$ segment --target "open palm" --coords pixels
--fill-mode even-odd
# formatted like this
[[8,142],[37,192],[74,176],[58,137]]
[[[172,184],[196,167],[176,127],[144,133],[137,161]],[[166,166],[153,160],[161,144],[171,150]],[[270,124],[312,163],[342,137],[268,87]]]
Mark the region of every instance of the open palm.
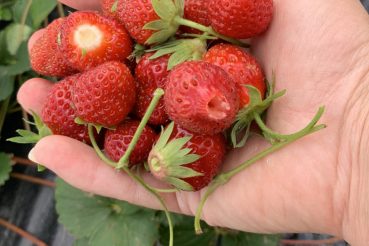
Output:
[[[350,124],[355,122],[355,108],[363,83],[363,79],[368,66],[363,59],[368,54],[369,28],[368,30],[369,17],[358,1],[352,0],[303,0],[299,1],[287,0],[275,0],[275,15],[271,26],[263,36],[252,41],[253,51],[263,66],[268,76],[274,71],[277,79],[276,90],[287,89],[287,95],[274,103],[268,114],[267,124],[273,129],[283,133],[291,133],[306,125],[320,106],[325,105],[327,110],[321,121],[328,125],[327,129],[305,138],[269,156],[237,175],[228,183],[216,190],[204,207],[203,218],[208,224],[255,232],[294,232],[309,231],[345,236],[343,222],[351,219],[346,217],[349,212],[350,192],[352,185],[351,173],[355,172],[353,164],[352,146],[348,144],[354,127]],[[33,158],[47,167],[71,184],[84,190],[146,206],[159,209],[160,205],[152,196],[123,173],[118,173],[103,163],[89,146],[63,136],[50,136],[41,140],[32,151]],[[51,82],[39,79],[32,79],[24,84],[19,92],[18,99],[24,108],[39,112],[43,101],[51,87]],[[183,192],[164,195],[169,208],[173,211],[193,215],[204,190],[195,193]],[[268,145],[261,139],[256,137],[251,139],[243,149],[236,150],[227,157],[224,169],[229,169],[241,163]],[[98,1],[82,1],[63,1],[77,8],[93,8]],[[149,182],[156,182],[148,176]]]

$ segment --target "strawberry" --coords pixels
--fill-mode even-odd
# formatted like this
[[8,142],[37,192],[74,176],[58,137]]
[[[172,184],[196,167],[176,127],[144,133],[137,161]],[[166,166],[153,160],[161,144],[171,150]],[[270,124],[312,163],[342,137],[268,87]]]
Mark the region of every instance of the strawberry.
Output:
[[[150,58],[154,53],[148,53],[142,57],[137,66],[135,72],[135,77],[138,85],[137,92],[137,97],[135,109],[135,113],[139,118],[143,117],[153,97],[154,92],[158,87],[164,89],[167,79],[169,72],[167,68],[169,57],[168,55],[157,58],[151,60]],[[169,118],[165,110],[164,104],[164,100],[160,99],[159,103],[150,118],[149,123],[153,125],[162,125],[168,122]]]
[[90,144],[87,128],[86,126],[76,124],[74,120],[75,120],[76,116],[75,108],[72,101],[72,92],[73,84],[78,80],[80,75],[79,74],[70,76],[59,82],[54,85],[47,98],[43,106],[41,117],[44,123],[49,127],[53,134],[62,135],[67,136]]
[[[185,0],[184,18],[206,26],[210,26],[211,24],[209,17],[208,19],[208,14],[207,9],[208,1],[200,0]],[[182,26],[181,29],[183,32],[190,33],[201,34],[202,32],[195,29],[184,26]]]
[[204,56],[204,60],[215,65],[219,66],[225,70],[236,83],[239,89],[240,105],[240,109],[249,103],[249,96],[248,91],[245,85],[250,85],[256,87],[259,91],[262,97],[264,97],[266,90],[266,85],[265,85],[263,72],[261,67],[255,58],[250,54],[241,48],[234,45],[228,44],[219,44],[212,47]]
[[[114,161],[118,162],[127,150],[130,143],[140,123],[139,121],[133,120],[127,120],[120,125],[114,130],[108,130],[105,135],[104,146],[105,153]],[[147,158],[150,151],[156,139],[156,134],[149,126],[145,126],[145,127],[136,145],[129,158],[130,166],[144,162]]]
[[64,18],[59,18],[50,23],[46,29],[44,33],[36,42],[31,49],[29,54],[30,58],[30,62],[33,70],[42,75],[60,77],[65,77],[78,72],[69,66],[62,53],[58,49],[58,34],[62,25],[64,21]]
[[82,73],[78,81],[74,84],[73,93],[73,102],[76,107],[78,116],[86,122],[105,126],[107,127],[116,125],[123,121],[135,104],[136,91],[134,79],[126,65],[116,61],[112,61],[103,64],[97,67]]
[[244,39],[256,36],[264,32],[271,22],[273,14],[273,0],[231,0],[233,1],[225,0],[208,0],[208,16],[211,22],[211,26],[219,33],[233,38]]
[[117,9],[119,1],[120,0],[101,0],[100,2],[101,8],[103,15],[110,18],[117,19],[118,21],[118,13]]
[[148,38],[155,32],[151,30],[143,30],[144,25],[152,21],[159,20],[159,16],[155,12],[150,0],[119,0],[118,5],[118,16],[122,23],[123,23],[133,39],[140,44],[145,44]]
[[167,112],[170,118],[181,126],[196,133],[209,134],[215,134],[223,131],[231,125],[238,111],[239,105],[239,101],[237,89],[235,83],[224,70],[217,66],[203,61],[189,61],[181,64],[174,68],[169,75],[165,90],[164,100]]
[[188,131],[176,124],[171,123],[166,129],[153,148],[149,155],[148,162],[150,170],[155,177],[171,184],[180,190],[196,191],[201,189],[208,185],[219,170],[226,152],[226,145],[224,136],[220,133],[215,135],[205,135]]
[[123,61],[129,56],[132,51],[132,42],[128,34],[123,25],[112,19],[107,18],[95,12],[83,11],[77,11],[68,16],[62,26],[61,33],[60,49],[71,66],[81,71],[84,71],[97,66],[105,62],[114,60],[119,61]]

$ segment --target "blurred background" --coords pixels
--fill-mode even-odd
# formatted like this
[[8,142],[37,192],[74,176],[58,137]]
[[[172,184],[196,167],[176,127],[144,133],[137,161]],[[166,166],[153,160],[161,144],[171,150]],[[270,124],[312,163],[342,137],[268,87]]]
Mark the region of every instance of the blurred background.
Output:
[[[54,174],[48,171],[38,172],[37,167],[26,158],[28,152],[32,146],[15,144],[6,141],[6,139],[14,136],[17,129],[25,128],[30,130],[33,126],[21,119],[29,120],[24,111],[18,105],[15,97],[17,89],[26,80],[37,75],[31,71],[28,59],[27,40],[34,31],[45,26],[54,19],[67,14],[72,10],[54,0],[0,0],[0,160],[0,246],[19,246],[42,245],[64,246],[75,245],[102,245],[106,246],[123,245],[167,245],[168,233],[164,215],[160,212],[140,208],[123,202],[85,194],[69,186],[62,181],[55,178]],[[205,234],[196,237],[193,232],[192,218],[176,215],[174,217],[176,245],[220,245],[265,246],[288,245],[329,245],[342,246],[347,244],[340,240],[326,235],[308,234],[260,235],[233,231],[220,228],[212,228],[205,225]],[[369,10],[369,0],[361,0],[362,4]],[[303,240],[318,240],[309,242]]]

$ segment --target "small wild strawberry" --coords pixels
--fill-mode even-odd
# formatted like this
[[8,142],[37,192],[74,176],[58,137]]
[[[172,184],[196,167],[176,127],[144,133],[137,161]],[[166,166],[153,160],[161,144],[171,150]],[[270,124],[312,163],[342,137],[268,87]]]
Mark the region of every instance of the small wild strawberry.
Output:
[[149,154],[148,163],[151,172],[156,178],[169,183],[179,189],[190,191],[196,191],[201,189],[208,185],[219,170],[226,152],[226,146],[224,137],[221,133],[214,135],[206,135],[194,133],[184,129],[176,124],[171,123],[161,135],[159,139]]
[[81,71],[84,71],[97,66],[108,61],[123,61],[132,53],[132,42],[124,26],[117,21],[113,19],[105,17],[95,12],[87,11],[77,11],[68,16],[62,26],[60,44],[60,49],[71,66]]
[[64,58],[63,54],[59,51],[58,46],[58,36],[61,27],[64,21],[64,18],[59,18],[50,23],[46,29],[43,34],[35,43],[31,49],[29,54],[31,66],[33,70],[40,74],[45,76],[66,77],[73,74],[77,73],[77,71],[71,67],[68,63]]
[[239,94],[240,100],[240,109],[248,104],[250,99],[249,95],[248,90],[244,85],[250,85],[256,87],[259,91],[263,99],[266,91],[266,85],[264,79],[264,75],[261,66],[253,56],[241,48],[234,45],[228,44],[219,44],[214,46],[206,53],[204,57],[204,61],[211,63],[215,65],[219,66],[225,70],[236,83],[238,87]]
[[136,89],[134,79],[126,65],[116,61],[111,61],[103,64],[97,67],[82,73],[80,77],[74,85],[73,92],[73,102],[76,108],[77,114],[83,121],[98,125],[102,125],[107,127],[114,126],[122,122],[134,106],[136,95]]
[[59,82],[54,85],[48,96],[46,101],[43,106],[41,117],[43,122],[49,127],[53,134],[67,136],[90,144],[87,128],[86,126],[76,124],[74,120],[77,116],[76,115],[76,111],[72,101],[72,92],[73,84],[79,79],[79,74],[70,76]]
[[256,36],[264,32],[271,22],[273,14],[273,0],[231,0],[233,1],[225,0],[208,0],[208,16],[215,31],[226,36],[239,39],[244,39]]
[[209,134],[215,134],[223,131],[229,127],[234,120],[239,108],[239,101],[237,88],[235,83],[224,70],[217,66],[203,61],[189,61],[181,64],[174,68],[169,75],[165,90],[164,100],[166,109],[168,114],[171,119],[181,126],[196,133]]
[[[120,125],[114,130],[107,130],[105,137],[104,144],[104,148],[105,152],[113,161],[118,162],[124,154],[128,148],[137,129],[140,123],[139,121],[131,120],[127,120]],[[156,139],[156,134],[149,126],[145,126],[145,127],[136,145],[129,158],[129,162],[130,166],[146,161],[149,153]]]
[[[149,59],[154,53],[148,53],[142,57],[137,66],[135,72],[135,76],[137,83],[137,97],[135,109],[135,113],[139,118],[143,117],[153,97],[154,91],[158,88],[164,89],[167,79],[169,72],[167,68],[169,57],[168,55],[164,56],[154,59]],[[153,125],[160,125],[164,124],[168,122],[169,118],[165,110],[164,101],[162,98],[153,112],[148,122]]]

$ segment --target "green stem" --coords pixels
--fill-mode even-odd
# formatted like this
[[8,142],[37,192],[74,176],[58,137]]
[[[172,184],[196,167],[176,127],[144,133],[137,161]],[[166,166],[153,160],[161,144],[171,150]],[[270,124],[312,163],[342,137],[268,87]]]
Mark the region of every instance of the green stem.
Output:
[[120,159],[116,168],[119,169],[128,166],[129,160],[129,158],[141,135],[146,125],[154,110],[159,102],[160,98],[164,95],[164,90],[160,88],[157,88],[154,93],[153,99],[152,100],[148,108],[145,113],[145,114],[140,123],[123,157]]
[[102,160],[107,164],[112,167],[116,167],[117,164],[105,156],[105,155],[100,149],[96,141],[94,134],[94,127],[92,124],[88,124],[88,132],[91,143],[95,151],[100,158]]
[[185,19],[179,16],[178,15],[175,19],[176,22],[181,25],[190,27],[212,35],[231,43],[240,46],[245,47],[249,47],[249,45],[240,41],[236,39],[231,38],[218,33],[214,31],[211,27],[207,27],[198,23],[194,22],[190,20]]
[[309,124],[306,127],[299,131],[295,133],[287,135],[281,134],[274,131],[267,127],[263,121],[258,113],[254,112],[253,115],[256,122],[263,132],[267,134],[269,136],[279,141],[283,141],[287,140],[291,138],[295,138],[297,136],[305,134],[313,127],[314,127],[321,117],[324,112],[324,107],[321,107],[316,114]]
[[10,100],[10,96],[4,100],[1,105],[0,110],[0,137],[1,135],[2,129],[5,121],[5,117],[6,117],[9,104]]
[[17,41],[20,43],[21,40],[23,40],[23,37],[24,29],[26,21],[30,8],[32,4],[32,0],[28,0],[28,1],[22,13],[21,19],[20,22],[21,25],[20,30],[18,34]]
[[200,38],[207,40],[215,40],[219,38],[216,37],[202,34],[198,35],[200,34],[195,34],[186,33],[179,35],[182,37]]
[[[159,193],[174,193],[180,191],[177,189],[162,189],[156,188],[148,184],[146,184],[148,188],[149,187],[152,190]],[[140,175],[136,175],[137,179],[138,179],[142,180],[140,181],[144,183],[145,182]]]
[[[313,126],[306,130],[307,131],[302,131],[283,142],[279,142],[260,152],[250,159],[246,161],[237,167],[228,172],[224,173],[220,175],[215,178],[202,198],[196,212],[194,224],[196,233],[201,233],[202,231],[200,221],[202,211],[206,201],[211,194],[220,186],[226,183],[234,176],[253,164],[258,161],[262,159],[268,155],[279,150],[288,145],[308,135],[318,131],[325,128],[325,125],[319,125],[317,126]],[[319,110],[317,115],[312,122],[316,120],[315,124],[319,120],[324,110],[322,106]]]
[[[146,184],[141,178],[134,174],[129,170],[128,166],[123,166],[122,168],[127,174],[129,176],[142,186],[149,192],[156,197],[162,206],[166,215],[169,227],[169,246],[173,246],[173,237],[174,239],[173,230],[173,226],[170,214],[164,201],[157,191],[156,191]],[[104,162],[110,166],[115,167],[119,164],[117,163],[116,163],[107,158],[103,152],[102,152],[97,143],[94,134],[94,126],[90,124],[88,124],[88,132],[91,143],[94,149],[97,154]],[[164,91],[160,89],[160,90],[157,89],[154,97],[158,94],[160,95],[159,98],[164,94]],[[155,99],[152,100],[155,101]]]
[[150,187],[140,178],[136,175],[131,172],[127,166],[124,166],[123,169],[128,175],[138,183],[141,185],[148,191],[157,198],[160,203],[164,209],[165,214],[168,222],[169,228],[169,246],[173,246],[173,226],[170,214],[166,205],[162,197],[154,190]]
[[57,4],[58,13],[60,17],[65,17],[64,9],[62,4],[58,1]]

